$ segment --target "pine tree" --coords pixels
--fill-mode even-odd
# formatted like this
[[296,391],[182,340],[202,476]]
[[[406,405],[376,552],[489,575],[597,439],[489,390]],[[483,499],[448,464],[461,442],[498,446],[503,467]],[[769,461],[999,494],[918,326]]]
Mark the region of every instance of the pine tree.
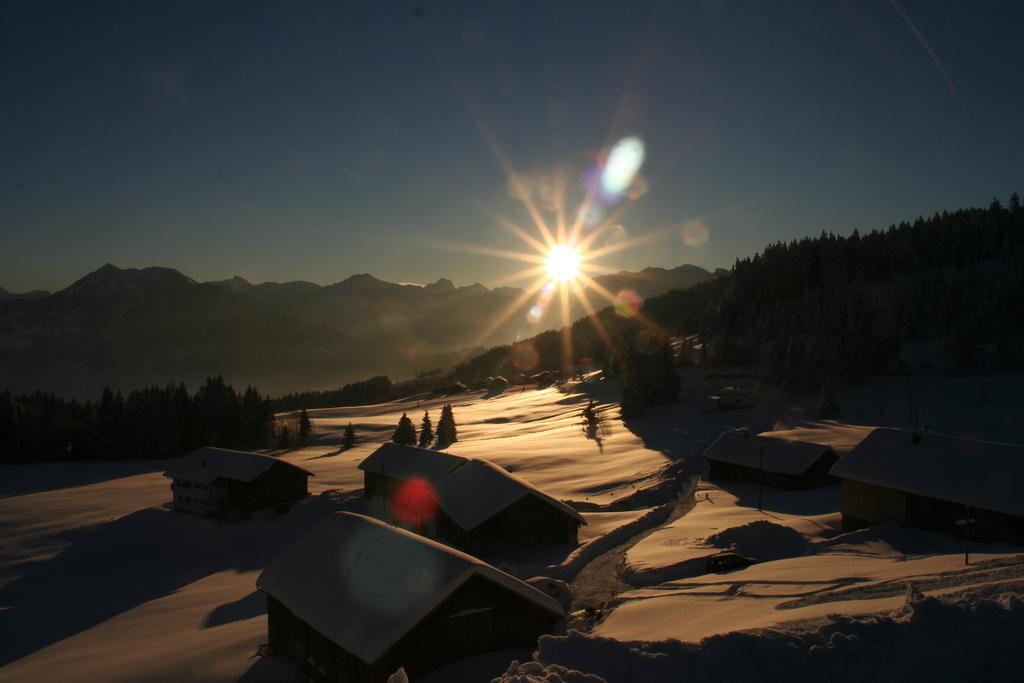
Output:
[[403,445],[412,445],[416,443],[416,433],[415,428],[412,422],[404,412],[397,426],[392,438],[393,442]]
[[349,449],[354,446],[356,438],[352,423],[349,423],[344,431],[342,439],[342,447],[345,449]]
[[437,444],[442,447],[447,446],[457,441],[457,432],[456,425],[451,404],[444,404],[438,424],[436,433],[437,439]]
[[818,419],[832,419],[839,416],[840,408],[835,393],[832,387],[832,380],[826,379],[821,392],[818,409]]
[[286,424],[281,427],[279,437],[278,448],[283,449],[291,448],[291,437],[289,428],[287,424]]
[[1021,202],[1019,194],[1017,192],[1013,192],[1010,196],[1009,203],[1009,208],[1011,212],[1018,213],[1021,209]]
[[303,408],[300,413],[299,419],[298,442],[300,447],[304,447],[308,445],[312,430],[311,423],[307,412],[305,408]]
[[430,446],[434,439],[434,435],[431,420],[429,416],[429,412],[425,411],[422,421],[419,435],[418,444],[422,449]]
[[620,401],[620,413],[623,418],[633,417],[643,413],[647,405],[642,387],[638,377],[638,373],[636,365],[628,361],[622,376],[622,387]]

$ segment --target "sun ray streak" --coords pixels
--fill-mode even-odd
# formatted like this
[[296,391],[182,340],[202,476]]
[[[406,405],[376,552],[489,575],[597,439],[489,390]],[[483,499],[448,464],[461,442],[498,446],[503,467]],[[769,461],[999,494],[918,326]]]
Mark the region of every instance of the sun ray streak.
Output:
[[[610,302],[613,306],[616,302],[616,296],[592,278],[586,275],[581,274],[579,278],[592,289]],[[665,330],[651,321],[638,310],[634,316],[637,321],[652,330],[662,335],[667,335]]]
[[431,245],[439,249],[472,253],[516,260],[528,263],[544,265],[546,262],[545,257],[539,254],[534,254],[523,252],[519,252],[474,244],[454,242],[435,242]]
[[475,347],[479,346],[485,342],[489,337],[517,311],[538,292],[543,288],[547,281],[546,275],[536,279],[531,285],[524,289],[523,293],[512,302],[500,313],[495,317],[484,331],[470,346]]
[[587,253],[588,259],[593,259],[612,254],[646,243],[659,239],[672,232],[680,229],[682,226],[674,225],[650,231],[638,237],[634,238],[596,249]]
[[491,281],[491,285],[494,287],[506,286],[532,277],[545,275],[547,272],[547,265],[539,265],[527,269],[521,270],[504,277]]
[[572,333],[571,326],[569,306],[569,296],[568,287],[566,282],[560,283],[559,292],[561,306],[562,330],[561,328],[562,351],[562,359],[563,373],[566,374],[568,369],[573,363]]
[[606,346],[611,349],[613,345],[609,334],[606,329],[589,300],[584,289],[578,283],[574,282],[571,285],[573,290],[584,309],[593,327]]
[[544,253],[550,246],[545,244],[531,235],[524,229],[512,221],[481,205],[481,210],[497,221],[500,226],[510,231],[528,245],[534,249],[539,253]]

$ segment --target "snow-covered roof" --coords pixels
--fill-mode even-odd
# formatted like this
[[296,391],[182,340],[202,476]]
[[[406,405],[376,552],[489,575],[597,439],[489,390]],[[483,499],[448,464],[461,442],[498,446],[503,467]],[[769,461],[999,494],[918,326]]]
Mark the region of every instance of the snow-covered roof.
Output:
[[925,432],[917,443],[913,443],[913,432],[903,429],[877,428],[832,467],[831,473],[836,476],[928,497],[1018,516],[1024,516],[1024,497],[1020,489],[1024,476],[1024,446],[976,440]]
[[435,488],[438,505],[463,530],[470,531],[525,496],[532,495],[578,520],[582,524],[586,523],[582,515],[568,505],[556,499],[492,462],[482,459],[472,459],[437,483]]
[[358,469],[404,481],[413,478],[422,478],[434,483],[465,463],[467,459],[446,452],[401,445],[389,442],[382,445],[358,465]]
[[168,477],[206,484],[220,478],[249,482],[278,463],[298,470],[309,476],[315,476],[313,473],[292,463],[270,456],[248,452],[209,447],[203,447],[173,462],[163,474]]
[[479,576],[558,616],[564,616],[563,608],[552,597],[476,558],[413,533],[359,514],[339,512],[326,518],[271,563],[258,578],[257,587],[272,596],[310,626],[368,665],[374,663],[450,595],[472,577]]
[[711,460],[754,468],[760,468],[762,448],[764,453],[763,470],[769,472],[797,476],[802,475],[821,457],[832,450],[828,446],[800,441],[775,438],[758,435],[751,435],[741,431],[726,431],[706,449],[704,456]]

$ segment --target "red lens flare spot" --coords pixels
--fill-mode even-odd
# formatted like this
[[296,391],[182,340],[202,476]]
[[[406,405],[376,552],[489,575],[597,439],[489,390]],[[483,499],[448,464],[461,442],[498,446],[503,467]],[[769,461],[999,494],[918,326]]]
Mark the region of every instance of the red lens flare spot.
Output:
[[623,289],[616,294],[614,306],[616,314],[622,317],[630,318],[635,316],[639,311],[642,300],[640,296],[635,292],[629,289]]
[[533,370],[537,365],[539,360],[539,356],[533,345],[528,342],[523,342],[512,347],[511,356],[512,362],[516,369],[523,371]]
[[417,527],[425,524],[434,518],[437,512],[436,496],[433,487],[427,480],[420,478],[414,478],[401,484],[394,493],[392,497],[392,507],[395,517],[400,524]]

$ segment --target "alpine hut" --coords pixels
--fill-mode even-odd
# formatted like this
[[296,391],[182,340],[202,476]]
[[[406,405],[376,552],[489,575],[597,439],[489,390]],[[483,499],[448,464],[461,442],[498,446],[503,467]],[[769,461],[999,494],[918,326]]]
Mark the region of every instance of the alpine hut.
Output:
[[839,458],[830,446],[821,444],[750,434],[746,431],[734,430],[725,432],[708,447],[704,454],[709,462],[709,476],[710,480],[756,481],[785,490],[805,489],[834,482],[828,472]]
[[264,508],[281,508],[308,495],[308,477],[315,476],[307,470],[284,460],[261,454],[210,447],[203,447],[172,463],[163,474],[172,480],[173,509],[216,517],[223,517]]
[[501,467],[484,459],[473,459],[456,469],[438,482],[435,488],[437,504],[436,534],[440,538],[456,546],[475,552],[493,552],[507,548],[551,544],[574,544],[578,542],[578,528],[586,523],[582,515],[566,503],[556,499]]
[[293,660],[300,667],[305,681],[383,681],[401,666],[412,680],[446,664],[487,651],[536,646],[538,636],[552,631],[565,613],[555,598],[469,555],[423,537],[359,514],[340,512],[327,517],[270,564],[258,578],[257,587],[266,594],[270,653]]
[[445,452],[387,442],[383,444],[359,464],[357,468],[364,472],[364,496],[369,497],[390,497],[404,483],[415,479],[424,480],[433,485],[466,462],[465,458]]
[[890,428],[876,428],[832,468],[832,474],[841,480],[841,510],[844,530],[851,530],[875,523],[890,522],[962,535],[964,520],[971,520],[970,536],[982,540],[999,540],[1024,543],[1024,497],[1019,489],[1024,479],[1024,446],[955,437],[929,432]]

